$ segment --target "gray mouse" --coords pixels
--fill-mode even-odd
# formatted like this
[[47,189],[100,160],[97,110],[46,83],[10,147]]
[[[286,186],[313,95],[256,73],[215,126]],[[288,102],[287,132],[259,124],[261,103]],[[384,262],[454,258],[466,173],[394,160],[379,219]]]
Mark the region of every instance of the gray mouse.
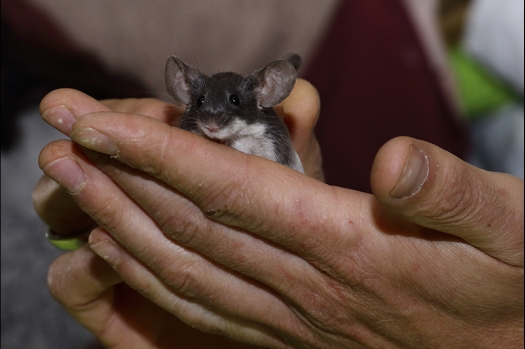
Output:
[[169,56],[165,69],[165,82],[168,92],[175,100],[177,104],[186,106],[186,110],[180,121],[179,127],[217,142],[228,145],[242,152],[260,156],[280,163],[300,172],[304,173],[300,159],[293,147],[287,127],[272,107],[285,99],[293,89],[301,59],[297,54],[289,54],[283,58],[272,62],[265,67],[257,70],[246,76],[231,72],[223,72],[208,76],[202,73],[195,67],[184,62],[175,56]]

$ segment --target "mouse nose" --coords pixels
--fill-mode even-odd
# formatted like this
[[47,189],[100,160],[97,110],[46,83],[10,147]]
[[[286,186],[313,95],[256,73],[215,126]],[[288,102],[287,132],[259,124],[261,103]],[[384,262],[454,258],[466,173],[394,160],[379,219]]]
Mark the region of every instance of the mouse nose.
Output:
[[207,121],[204,126],[205,126],[207,130],[213,133],[218,131],[219,129],[219,127],[216,121],[212,120],[208,121]]

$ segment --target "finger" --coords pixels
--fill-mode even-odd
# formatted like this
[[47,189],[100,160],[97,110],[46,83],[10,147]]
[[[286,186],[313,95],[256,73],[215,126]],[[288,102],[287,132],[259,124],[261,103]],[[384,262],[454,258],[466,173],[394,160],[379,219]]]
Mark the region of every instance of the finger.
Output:
[[324,175],[322,171],[322,160],[320,148],[314,134],[314,130],[320,111],[320,101],[318,93],[314,86],[305,80],[301,79],[297,79],[295,86],[290,95],[278,106],[275,109],[283,118],[289,129],[293,144],[301,159],[306,174],[314,178],[324,181]]
[[383,146],[377,155],[372,169],[371,180],[373,192],[381,203],[400,216],[419,225],[457,236],[492,256],[508,264],[523,266],[523,181],[510,175],[487,172],[471,166],[449,153],[429,143],[406,137],[401,137],[392,140]]
[[118,276],[111,267],[86,247],[88,246],[84,246],[77,250],[63,254],[53,262],[49,270],[48,283],[52,296],[69,311],[74,313],[73,309],[98,301],[102,301],[91,307],[90,311],[93,311],[100,314],[107,314],[106,302],[100,300],[103,298],[111,298],[111,294],[106,292],[123,280]]
[[[187,322],[201,324],[208,331],[234,331],[228,336],[237,336],[237,332],[244,334],[262,330],[261,335],[269,335],[255,323],[273,322],[279,319],[279,326],[293,326],[295,317],[275,294],[262,285],[253,280],[219,267],[192,251],[174,243],[166,237],[155,222],[108,178],[86,159],[80,151],[76,150],[74,144],[66,141],[57,141],[44,148],[39,159],[43,171],[71,192],[75,192],[74,200],[101,226],[105,227],[122,244],[164,280],[168,282],[173,294],[170,299],[159,285],[139,284],[142,279],[138,273],[134,288],[148,291],[148,295],[163,307]],[[66,177],[77,171],[71,170],[71,166],[79,166],[82,172],[76,179]],[[205,306],[208,312],[197,312],[196,308],[189,307],[185,302]],[[75,161],[70,167],[60,165],[64,161]],[[230,317],[245,319],[240,323],[233,321]],[[209,312],[213,317],[201,318]],[[183,297],[184,302],[175,300]],[[284,317],[289,320],[280,323]],[[109,253],[103,257],[110,259]],[[281,316],[275,316],[275,311]]]
[[[341,196],[340,191],[267,159],[239,152],[232,148],[215,143],[190,133],[141,116],[109,113],[95,113],[82,116],[76,122],[71,136],[77,142],[88,148],[117,157],[119,161],[146,172],[163,181],[188,197],[211,219],[255,233],[289,248],[297,253],[317,259],[339,253],[342,248],[340,241],[355,242],[353,234],[348,234],[348,227],[358,220],[357,211],[352,206],[363,200],[363,195],[352,192]],[[333,216],[346,217],[334,221]],[[353,196],[353,200],[347,200],[347,195]],[[324,236],[320,231],[327,232]]]
[[[159,338],[159,332],[165,327],[160,324],[169,321],[170,314],[151,303],[145,304],[145,299],[122,283],[122,278],[101,258],[92,251],[86,245],[80,249],[63,255],[56,259],[50,267],[48,275],[48,285],[52,296],[81,324],[94,334],[106,347],[125,348],[141,348],[153,346],[152,340]],[[137,317],[126,317],[121,308],[131,306],[136,313]],[[147,316],[155,321],[140,319],[140,313],[148,306]],[[156,324],[157,328],[151,328],[151,323]],[[142,332],[135,329],[141,328]]]
[[[124,249],[107,233],[102,230],[92,232],[90,239],[90,246],[96,253],[109,263],[112,267],[124,280],[128,284],[140,291],[146,298],[155,300],[162,308],[177,316],[194,330],[199,330],[209,333],[224,335],[242,342],[251,344],[269,346],[278,348],[283,346],[282,341],[266,327],[257,322],[253,322],[246,319],[240,320],[232,315],[224,315],[219,307],[207,307],[189,297],[175,292],[128,252]],[[176,333],[168,327],[159,327],[157,322],[148,319],[146,323],[141,324],[141,328],[156,332],[151,338],[160,338],[160,330]],[[200,334],[197,338],[208,347],[215,343],[219,338],[205,334]],[[175,320],[170,325],[179,327],[179,330],[188,330]],[[174,340],[181,335],[172,337],[171,346]],[[243,302],[243,299],[236,299],[236,302]],[[188,278],[186,282],[190,283],[193,281]],[[203,273],[203,269],[199,268],[199,273]],[[107,338],[113,338],[116,336],[112,335]],[[155,316],[153,313],[146,316]],[[129,347],[123,345],[124,349]],[[142,346],[133,346],[138,348]]]
[[109,111],[110,109],[91,97],[79,91],[72,89],[58,89],[47,94],[41,101],[39,110],[44,120],[59,131],[68,136],[70,135],[71,129],[76,117],[94,111]]
[[[127,336],[122,336],[124,323],[115,316],[115,291],[114,286],[122,282],[121,277],[102,259],[89,249],[86,245],[79,249],[62,255],[53,262],[49,269],[48,276],[48,285],[51,294],[72,316],[96,336],[102,340],[101,335],[107,327],[109,336],[121,334],[120,338],[127,338]],[[130,334],[135,340],[137,336],[131,332]]]
[[80,232],[84,232],[87,228],[92,227],[94,223],[90,216],[83,212],[74,201],[69,193],[68,193],[49,177],[44,175],[41,178],[33,191],[32,197],[34,206],[36,211],[39,216],[53,231],[59,235],[74,235]]
[[114,110],[124,112],[141,114],[156,118],[167,123],[173,122],[181,115],[182,111],[180,108],[168,103],[152,99],[134,99],[98,101],[87,95],[77,90],[71,89],[59,89],[51,92],[42,99],[40,106],[40,113],[45,121],[67,136],[69,136],[72,125],[79,116],[93,112]]
[[291,93],[282,103],[275,107],[277,113],[282,116],[288,127],[295,147],[299,153],[308,143],[310,138],[313,134],[313,131],[319,115],[320,107],[320,102],[318,93],[314,86],[304,79],[297,79],[295,86]]

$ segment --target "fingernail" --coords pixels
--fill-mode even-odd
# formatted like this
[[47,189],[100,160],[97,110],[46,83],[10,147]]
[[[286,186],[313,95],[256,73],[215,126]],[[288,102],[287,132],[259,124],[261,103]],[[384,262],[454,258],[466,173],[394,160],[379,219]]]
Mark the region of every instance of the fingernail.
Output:
[[66,135],[70,135],[72,127],[75,121],[75,116],[64,106],[60,106],[50,109],[43,113],[42,118],[49,124],[55,128],[59,131]]
[[81,128],[79,129],[75,129],[71,134],[71,139],[87,148],[106,154],[111,155],[117,155],[117,148],[114,142],[110,138],[94,129],[90,128]]
[[428,155],[420,149],[410,144],[409,155],[402,173],[390,195],[395,198],[406,198],[415,195],[420,191],[428,176],[429,170]]
[[43,168],[43,172],[64,188],[71,194],[78,194],[82,190],[86,183],[86,177],[84,172],[82,169],[74,159],[68,157],[56,160]]
[[114,268],[119,259],[120,259],[121,253],[118,247],[111,241],[107,240],[93,244],[89,247],[99,256],[103,259],[110,265]]

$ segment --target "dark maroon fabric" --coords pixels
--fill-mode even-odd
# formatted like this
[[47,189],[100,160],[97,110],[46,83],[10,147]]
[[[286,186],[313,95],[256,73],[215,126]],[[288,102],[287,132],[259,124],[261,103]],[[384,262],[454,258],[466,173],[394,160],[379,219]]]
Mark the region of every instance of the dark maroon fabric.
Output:
[[334,18],[333,23],[304,75],[319,91],[321,99],[321,114],[316,130],[323,154],[325,175],[329,184],[370,192],[369,178],[374,156],[381,146],[390,139],[402,135],[414,137],[431,142],[461,157],[466,151],[467,136],[464,127],[446,102],[436,74],[431,68],[401,0],[349,0],[342,2]]

